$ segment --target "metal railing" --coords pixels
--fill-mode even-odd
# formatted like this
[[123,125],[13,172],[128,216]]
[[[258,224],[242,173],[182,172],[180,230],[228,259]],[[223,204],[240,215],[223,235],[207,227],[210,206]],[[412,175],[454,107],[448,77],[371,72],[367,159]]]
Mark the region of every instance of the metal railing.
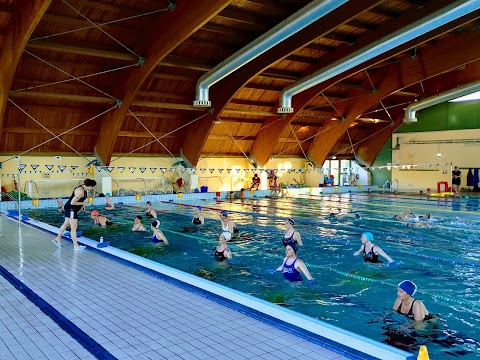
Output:
[[10,200],[8,201],[13,201],[15,205],[15,207],[18,211],[19,202],[19,199],[15,197],[9,193],[1,192],[0,194],[3,202],[3,198],[6,197]]

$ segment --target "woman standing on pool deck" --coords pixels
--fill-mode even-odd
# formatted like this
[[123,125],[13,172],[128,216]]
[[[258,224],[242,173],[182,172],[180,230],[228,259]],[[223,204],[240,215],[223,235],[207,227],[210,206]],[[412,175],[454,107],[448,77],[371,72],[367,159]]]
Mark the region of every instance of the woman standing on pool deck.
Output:
[[417,290],[417,286],[412,282],[408,280],[404,280],[398,284],[397,297],[392,309],[397,312],[406,316],[418,322],[425,320],[428,317],[429,313],[425,306],[421,301],[416,299],[412,297]]
[[77,241],[78,213],[86,204],[84,201],[87,197],[87,191],[93,189],[96,184],[96,181],[91,179],[85,179],[83,184],[79,185],[73,190],[72,194],[65,204],[64,206],[65,216],[65,220],[61,227],[60,226],[59,232],[56,238],[52,240],[57,247],[61,248],[61,237],[66,228],[70,225],[70,233],[72,241],[74,245],[74,250],[84,250],[87,246],[79,245]]
[[276,269],[276,271],[281,271],[285,279],[291,282],[303,281],[301,274],[302,273],[306,276],[308,280],[313,282],[314,280],[303,261],[297,258],[296,254],[298,247],[295,243],[290,245],[286,245],[285,249],[286,251],[286,256],[281,266]]
[[295,223],[293,219],[291,218],[285,220],[285,232],[283,237],[282,242],[284,246],[295,244],[299,246],[303,246],[302,239],[301,241],[301,236],[293,227]]

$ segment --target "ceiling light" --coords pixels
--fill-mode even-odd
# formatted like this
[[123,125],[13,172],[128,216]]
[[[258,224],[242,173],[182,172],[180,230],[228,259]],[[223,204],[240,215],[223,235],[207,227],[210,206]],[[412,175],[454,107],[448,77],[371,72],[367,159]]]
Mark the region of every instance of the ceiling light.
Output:
[[450,100],[449,102],[458,102],[471,101],[480,100],[480,91],[479,91],[463,96],[459,97],[455,99]]
[[440,153],[439,151],[436,155],[437,157],[441,157],[442,155],[441,151]]

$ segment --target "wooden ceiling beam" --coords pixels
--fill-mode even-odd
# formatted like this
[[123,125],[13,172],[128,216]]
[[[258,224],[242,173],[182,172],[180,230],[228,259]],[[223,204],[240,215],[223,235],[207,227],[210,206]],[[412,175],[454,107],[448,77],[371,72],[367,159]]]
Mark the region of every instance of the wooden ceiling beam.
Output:
[[303,47],[314,42],[318,38],[332,31],[337,26],[353,19],[361,13],[366,11],[383,2],[379,0],[363,0],[361,1],[349,2],[347,6],[341,6],[330,14],[317,21],[298,32],[276,46],[262,54],[232,74],[226,77],[214,85],[210,90],[210,95],[214,110],[212,114],[195,122],[184,131],[184,141],[182,147],[182,152],[188,161],[193,164],[197,164],[204,145],[212,128],[213,120],[219,116],[228,105],[229,101],[235,96],[236,92],[249,82],[256,76],[267,70],[276,61],[281,60],[291,55]]
[[57,129],[49,128],[48,131],[42,128],[13,127],[9,127],[4,129],[3,133],[27,134],[42,134],[46,135],[47,134],[51,135],[51,133],[58,135],[62,134],[68,131],[68,134],[64,135],[87,136],[97,136],[98,131],[94,130],[82,130],[76,129],[69,131],[66,129]]
[[160,73],[153,73],[149,75],[150,77],[155,78],[169,80],[175,81],[192,82],[196,83],[198,80],[198,78],[189,77],[189,76]]
[[212,64],[202,63],[198,61],[198,59],[182,57],[174,55],[166,55],[159,64],[160,65],[170,67],[176,67],[186,69],[190,69],[204,72],[208,71],[214,67]]
[[230,108],[226,108],[222,111],[225,113],[232,113],[244,115],[261,116],[272,116],[276,114],[275,112],[271,111],[256,110],[250,109],[244,109]]
[[17,98],[30,98],[39,99],[56,100],[60,100],[76,102],[94,103],[105,104],[115,104],[116,100],[111,98],[105,97],[88,96],[56,93],[37,92],[31,91],[23,91],[19,92],[14,92],[10,94],[10,97]]
[[27,44],[27,49],[37,49],[53,51],[81,55],[104,58],[126,61],[134,62],[138,61],[138,57],[132,54],[128,53],[91,48],[87,47],[83,47],[47,41],[39,40]]
[[220,117],[222,118],[217,118],[222,122],[240,123],[251,124],[261,124],[263,123],[263,119],[258,119],[240,118],[236,118],[224,117]]
[[112,156],[116,138],[121,128],[127,113],[143,83],[162,61],[168,55],[186,39],[207,23],[228,6],[232,0],[211,0],[200,6],[191,6],[191,2],[185,1],[179,2],[173,11],[157,15],[153,28],[149,32],[151,36],[145,48],[145,61],[142,67],[126,69],[121,73],[119,82],[113,91],[115,97],[122,100],[122,106],[108,113],[103,119],[101,127],[95,148],[95,153],[102,164],[109,165]]
[[52,0],[17,0],[15,3],[15,10],[11,16],[9,21],[7,33],[6,32],[0,51],[0,134],[2,132],[4,121],[6,108],[10,91],[20,58],[31,35],[50,4]]
[[[393,56],[447,32],[456,27],[468,18],[475,19],[474,14],[461,20],[452,22],[427,34],[380,55],[340,74],[328,80],[314,86],[294,96],[292,102],[294,112],[287,114],[284,121],[274,128],[270,127],[260,130],[257,135],[257,139],[251,149],[251,155],[261,164],[265,164],[273,153],[274,149],[275,139],[279,137],[289,122],[293,119],[314,99],[331,86],[359,72],[369,69],[372,65],[380,63]],[[429,2],[429,6],[421,9],[412,8],[406,11],[398,18],[384,22],[373,32],[368,32],[361,36],[356,43],[350,46],[339,46],[333,53],[306,69],[303,76],[308,76],[313,73],[329,66],[332,62],[339,61],[349,56],[356,51],[360,50],[366,46],[379,41],[378,39],[386,36],[409,25],[413,22],[421,19],[433,12],[439,10],[452,3],[452,0],[438,0],[434,2]],[[273,118],[266,121],[266,125],[277,120]],[[345,104],[349,106],[350,102],[343,102],[336,105]]]
[[264,16],[260,16],[253,12],[245,10],[231,6],[229,6],[218,13],[218,16],[226,18],[234,21],[238,23],[242,23],[248,25],[253,25],[258,27],[259,25],[263,28],[270,28],[276,25],[271,19]]
[[168,109],[181,110],[195,111],[200,112],[205,112],[209,110],[205,108],[194,107],[193,105],[178,103],[171,103],[151,101],[144,101],[136,100],[129,103],[133,106],[149,107],[156,108]]
[[387,97],[397,90],[402,89],[460,66],[476,60],[480,58],[480,39],[476,33],[472,32],[456,34],[438,41],[436,46],[424,47],[419,55],[407,62],[403,62],[387,65],[382,71],[372,76],[372,80],[380,84],[376,92],[358,97],[348,105],[338,104],[337,110],[346,115],[344,121],[336,123],[320,136],[316,137],[309,149],[308,156],[315,163],[322,163],[337,141],[354,121],[359,116],[375,105],[381,100]]
[[229,103],[231,104],[238,105],[255,106],[262,107],[266,107],[271,108],[276,106],[276,103],[274,102],[262,101],[257,101],[238,99],[234,99]]
[[181,120],[183,119],[176,114],[172,114],[161,112],[163,113],[150,112],[146,112],[132,111],[132,113],[128,112],[126,116],[146,117],[157,118],[168,119],[177,120]]

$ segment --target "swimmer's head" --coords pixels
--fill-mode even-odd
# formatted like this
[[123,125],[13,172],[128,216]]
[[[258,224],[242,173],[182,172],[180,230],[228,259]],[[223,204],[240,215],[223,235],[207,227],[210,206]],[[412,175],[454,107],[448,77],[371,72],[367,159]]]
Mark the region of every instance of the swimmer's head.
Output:
[[196,209],[200,211],[202,210],[202,207],[200,206],[196,206]]
[[142,220],[142,216],[138,215],[136,217],[135,215],[135,220],[137,220],[137,219],[141,221]]
[[374,237],[372,233],[370,232],[364,232],[361,237],[362,238],[364,238],[369,241],[373,241],[374,239]]
[[404,292],[411,296],[412,296],[416,293],[417,289],[417,287],[414,283],[409,280],[404,280],[398,284],[398,288],[402,289]]
[[357,212],[355,215],[355,219],[360,219],[361,217]]
[[394,219],[397,220],[401,220],[401,219],[400,215],[394,215]]
[[228,217],[228,213],[229,214],[227,210],[223,210],[221,213],[221,216],[226,217]]
[[428,212],[425,216],[426,219],[430,219],[431,217],[431,216]]
[[224,232],[220,234],[219,239],[220,241],[222,237],[227,241],[230,241],[231,239],[231,233],[229,232]]
[[298,246],[296,243],[292,243],[290,244],[285,247],[287,252],[289,249],[287,248],[291,248],[294,252],[296,254],[298,250]]
[[335,214],[333,213],[329,213],[329,217],[332,217],[330,218],[335,217]]
[[414,228],[415,224],[414,226],[414,223],[407,223],[407,225],[406,226],[410,228]]
[[146,204],[146,206],[151,206],[151,202],[149,201],[147,201]]
[[110,197],[111,195],[108,191],[105,195],[106,197]]
[[158,229],[160,225],[160,221],[156,220],[154,220],[151,224],[152,227]]
[[295,222],[293,218],[289,218],[285,220],[287,221],[286,222],[293,226],[295,225]]
[[99,211],[97,210],[92,210],[91,212],[91,216],[93,216],[94,217],[99,215]]

